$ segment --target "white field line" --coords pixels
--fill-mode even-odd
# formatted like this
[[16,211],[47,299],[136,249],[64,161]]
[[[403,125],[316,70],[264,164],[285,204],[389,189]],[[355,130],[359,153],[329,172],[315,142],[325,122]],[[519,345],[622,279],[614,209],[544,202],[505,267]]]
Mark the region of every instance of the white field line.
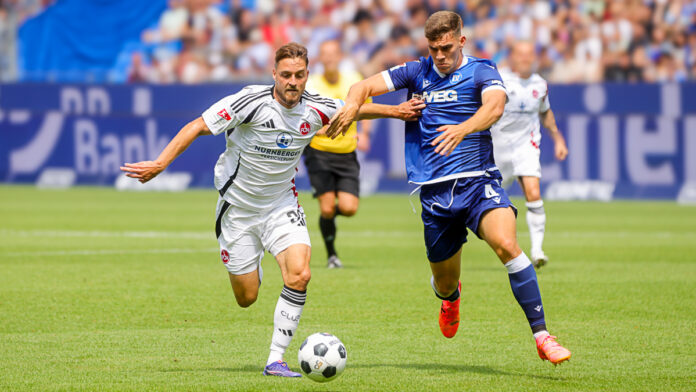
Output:
[[183,249],[167,248],[165,249],[111,249],[89,250],[74,250],[52,251],[38,251],[18,252],[0,253],[0,255],[10,257],[35,256],[88,256],[111,255],[155,254],[204,253],[218,252],[219,248],[193,249]]
[[[187,232],[151,231],[87,231],[65,230],[22,230],[0,229],[0,237],[12,236],[17,237],[66,237],[87,238],[91,237],[114,238],[156,238],[179,239],[199,239],[208,241],[216,239],[213,231],[191,231]],[[617,231],[547,231],[547,236],[552,237],[581,238],[596,238],[600,239],[611,238],[631,238],[647,236],[661,238],[678,238],[689,237],[696,240],[696,231],[649,231],[639,232]],[[422,230],[418,229],[405,231],[401,230],[388,230],[384,231],[372,230],[355,231],[351,230],[341,230],[339,235],[347,237],[372,238],[422,236]],[[518,237],[526,237],[529,233],[525,230],[518,232]],[[312,237],[320,235],[317,233],[311,232]]]

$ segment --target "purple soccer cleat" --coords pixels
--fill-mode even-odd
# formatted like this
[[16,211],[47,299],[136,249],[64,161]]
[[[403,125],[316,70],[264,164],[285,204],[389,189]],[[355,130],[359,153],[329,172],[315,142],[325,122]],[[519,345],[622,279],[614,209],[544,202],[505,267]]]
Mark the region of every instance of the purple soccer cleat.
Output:
[[301,374],[290,370],[286,362],[280,360],[267,365],[264,369],[262,374],[268,376],[291,377],[301,377]]

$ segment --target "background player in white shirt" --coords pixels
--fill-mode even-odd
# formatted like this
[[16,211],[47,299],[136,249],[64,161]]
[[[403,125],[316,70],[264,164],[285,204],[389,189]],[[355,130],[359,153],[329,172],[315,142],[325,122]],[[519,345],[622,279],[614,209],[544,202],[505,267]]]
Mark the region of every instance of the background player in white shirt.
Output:
[[555,144],[555,157],[559,160],[564,160],[568,153],[564,137],[559,131],[549,101],[547,83],[542,77],[532,71],[535,60],[534,45],[529,42],[518,42],[513,47],[510,57],[512,72],[500,72],[508,93],[508,98],[503,117],[491,128],[493,139],[495,161],[503,176],[503,184],[508,185],[517,177],[526,199],[527,219],[530,234],[532,262],[537,268],[546,264],[549,260],[542,249],[546,218],[540,191],[539,180],[541,176],[540,155],[540,118]]
[[[274,255],[281,270],[284,285],[274,312],[274,326],[269,357],[263,374],[298,378],[300,373],[292,372],[282,358],[296,331],[306,298],[306,290],[310,277],[310,240],[306,227],[304,213],[297,200],[294,178],[301,154],[312,138],[343,104],[342,100],[326,98],[305,91],[308,74],[307,49],[297,43],[291,43],[277,49],[273,71],[274,85],[249,86],[217,102],[196,119],[182,128],[156,160],[125,164],[121,169],[130,177],[145,183],[161,172],[199,136],[225,134],[227,150],[221,154],[215,167],[215,186],[220,196],[217,205],[216,234],[220,245],[222,262],[226,266],[237,303],[242,307],[248,307],[256,301],[262,277],[260,263],[266,250]],[[360,112],[360,118],[392,117],[407,120],[417,119],[420,107],[406,102],[398,106],[367,104]]]

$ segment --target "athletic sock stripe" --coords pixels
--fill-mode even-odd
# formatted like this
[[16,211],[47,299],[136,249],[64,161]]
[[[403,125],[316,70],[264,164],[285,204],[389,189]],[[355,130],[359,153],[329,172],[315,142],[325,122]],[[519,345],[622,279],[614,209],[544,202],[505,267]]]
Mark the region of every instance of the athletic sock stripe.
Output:
[[283,291],[281,294],[296,301],[303,301],[307,299],[307,294],[301,295],[296,295],[286,292],[288,291]]
[[293,299],[289,297],[283,293],[281,293],[280,297],[289,303],[298,306],[304,306],[305,302],[304,300],[301,301]]
[[298,294],[292,293],[285,291],[283,291],[280,293],[288,297],[296,300],[300,300],[304,301],[306,298],[306,294]]
[[223,205],[222,206],[219,214],[216,220],[216,224],[215,228],[216,234],[216,238],[219,238],[221,234],[221,222],[223,217],[230,205],[227,201],[223,201]]
[[306,295],[306,290],[302,291],[293,289],[289,287],[284,285],[283,288],[284,291],[289,291],[289,292],[298,294],[302,295]]

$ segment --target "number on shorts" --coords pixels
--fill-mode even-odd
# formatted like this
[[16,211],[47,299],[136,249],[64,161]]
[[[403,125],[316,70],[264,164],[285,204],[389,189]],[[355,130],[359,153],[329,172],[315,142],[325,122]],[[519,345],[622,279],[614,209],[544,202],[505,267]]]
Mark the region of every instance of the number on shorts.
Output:
[[306,226],[306,221],[305,223],[304,217],[301,211],[300,210],[294,211],[296,210],[292,210],[287,212],[287,216],[290,218],[290,222],[297,225],[298,226]]
[[488,198],[492,198],[500,195],[499,194],[492,188],[491,184],[485,184],[485,197]]

